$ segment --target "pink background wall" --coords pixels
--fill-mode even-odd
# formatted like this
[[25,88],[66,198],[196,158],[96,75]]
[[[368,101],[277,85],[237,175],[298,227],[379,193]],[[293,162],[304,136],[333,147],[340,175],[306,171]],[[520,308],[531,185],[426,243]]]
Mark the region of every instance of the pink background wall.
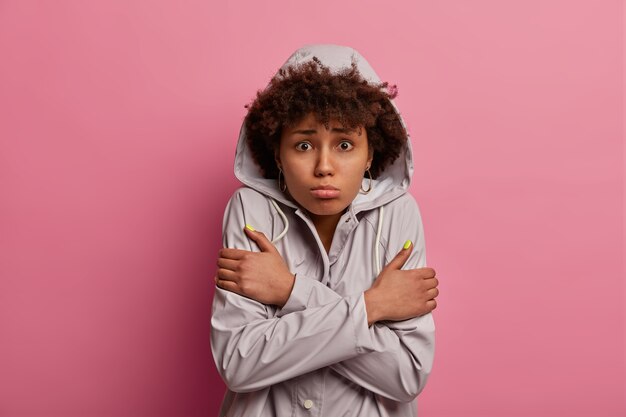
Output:
[[305,43],[335,43],[355,46],[383,78],[399,85],[397,102],[409,125],[416,157],[413,193],[417,198],[425,221],[429,265],[436,268],[442,292],[436,312],[438,343],[434,373],[420,400],[420,417],[626,416],[624,241],[624,4],[620,1],[523,0],[427,1],[174,1],[1,1],[0,6],[0,416],[216,416],[224,387],[215,370],[209,346],[210,301],[224,205],[237,184],[232,173],[232,157],[245,105],[295,49]]

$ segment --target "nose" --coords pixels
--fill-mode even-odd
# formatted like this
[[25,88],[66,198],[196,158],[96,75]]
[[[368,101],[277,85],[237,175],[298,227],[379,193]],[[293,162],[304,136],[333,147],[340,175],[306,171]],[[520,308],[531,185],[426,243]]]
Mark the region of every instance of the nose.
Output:
[[325,147],[320,150],[318,154],[317,162],[315,168],[315,176],[321,177],[329,175],[334,175],[334,163],[333,163],[330,151]]

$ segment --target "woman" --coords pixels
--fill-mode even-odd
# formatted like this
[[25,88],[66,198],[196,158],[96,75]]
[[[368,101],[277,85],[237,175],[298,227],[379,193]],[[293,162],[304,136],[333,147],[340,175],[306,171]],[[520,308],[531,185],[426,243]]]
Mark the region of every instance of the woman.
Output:
[[217,368],[228,387],[221,411],[221,416],[416,416],[416,397],[423,389],[432,366],[434,354],[434,324],[431,312],[436,306],[437,282],[434,269],[426,267],[423,227],[417,203],[407,191],[413,170],[410,142],[404,124],[392,101],[397,92],[382,82],[362,56],[352,48],[334,45],[307,45],[291,55],[264,91],[258,92],[241,129],[235,159],[235,175],[245,186],[236,191],[226,206],[223,225],[223,246],[219,257],[212,319],[211,344]]

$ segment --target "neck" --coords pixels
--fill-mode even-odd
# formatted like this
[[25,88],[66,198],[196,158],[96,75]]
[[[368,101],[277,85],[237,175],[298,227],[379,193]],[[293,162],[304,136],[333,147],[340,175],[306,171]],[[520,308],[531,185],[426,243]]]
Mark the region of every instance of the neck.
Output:
[[309,213],[312,221],[318,233],[327,253],[329,252],[336,227],[343,213],[339,213],[334,215],[317,215]]

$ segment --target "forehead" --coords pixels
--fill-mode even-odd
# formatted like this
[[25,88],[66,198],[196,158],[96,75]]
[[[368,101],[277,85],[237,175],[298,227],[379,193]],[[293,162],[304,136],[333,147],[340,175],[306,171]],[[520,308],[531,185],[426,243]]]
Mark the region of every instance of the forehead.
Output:
[[[318,116],[314,113],[309,113],[289,126],[286,126],[286,133],[290,133],[297,130],[312,130],[325,129],[325,126],[318,120]],[[335,119],[330,119],[329,124],[329,129],[342,132],[350,132],[357,131],[358,129],[346,127],[339,120]]]

